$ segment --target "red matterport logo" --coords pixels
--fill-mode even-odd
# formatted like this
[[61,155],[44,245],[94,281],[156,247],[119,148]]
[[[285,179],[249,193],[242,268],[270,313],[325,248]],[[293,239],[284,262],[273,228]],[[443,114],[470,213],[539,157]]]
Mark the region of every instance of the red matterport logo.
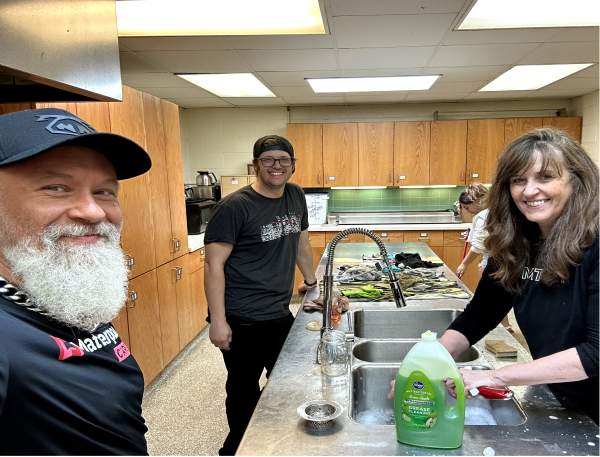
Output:
[[78,347],[79,346],[74,345],[71,347],[67,348],[66,341],[56,337],[51,336],[55,341],[60,349],[60,353],[58,359],[59,361],[64,360],[70,357],[75,356],[83,356],[84,354],[83,350]]

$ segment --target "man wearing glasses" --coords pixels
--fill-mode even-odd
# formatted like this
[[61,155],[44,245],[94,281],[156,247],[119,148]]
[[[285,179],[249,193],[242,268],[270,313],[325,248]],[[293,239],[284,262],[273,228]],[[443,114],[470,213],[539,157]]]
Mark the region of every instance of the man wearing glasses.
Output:
[[219,455],[234,455],[240,442],[260,396],[259,380],[264,368],[269,376],[294,320],[289,309],[296,263],[305,279],[299,288],[299,293],[318,286],[314,271],[312,251],[308,236],[308,213],[304,192],[297,184],[287,183],[295,169],[294,147],[284,138],[273,134],[260,138],[254,145],[253,165],[257,175],[257,181],[227,196],[216,204],[206,230],[205,287],[211,322],[209,334],[212,343],[221,350],[228,373],[226,385],[226,410],[230,431]]

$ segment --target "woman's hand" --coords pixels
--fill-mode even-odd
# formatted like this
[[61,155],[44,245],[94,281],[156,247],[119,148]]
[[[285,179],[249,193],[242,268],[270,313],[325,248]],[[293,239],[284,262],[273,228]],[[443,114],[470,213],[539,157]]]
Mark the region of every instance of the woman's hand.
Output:
[[462,277],[466,271],[467,267],[468,266],[463,263],[461,263],[457,269],[456,272],[456,274],[459,279],[462,278]]
[[[485,386],[492,387],[505,387],[497,384],[495,374],[495,370],[472,370],[461,368],[460,372],[464,385],[466,398],[473,398],[469,391],[477,387]],[[451,378],[444,378],[443,381],[446,385],[448,394],[454,398],[457,398],[455,381]]]
[[391,385],[391,389],[389,393],[387,394],[387,398],[389,399],[393,399],[394,397],[395,380],[392,380],[390,384]]

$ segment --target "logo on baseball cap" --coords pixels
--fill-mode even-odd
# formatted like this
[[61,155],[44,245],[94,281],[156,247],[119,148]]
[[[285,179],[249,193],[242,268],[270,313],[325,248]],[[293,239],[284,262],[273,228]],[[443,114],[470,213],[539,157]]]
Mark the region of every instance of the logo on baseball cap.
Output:
[[0,116],[0,166],[26,160],[54,148],[62,146],[79,146],[91,148],[103,154],[110,160],[114,167],[119,180],[130,178],[143,174],[151,168],[151,159],[145,150],[132,140],[113,133],[98,132],[90,125],[70,112],[54,108],[40,109],[19,111]]

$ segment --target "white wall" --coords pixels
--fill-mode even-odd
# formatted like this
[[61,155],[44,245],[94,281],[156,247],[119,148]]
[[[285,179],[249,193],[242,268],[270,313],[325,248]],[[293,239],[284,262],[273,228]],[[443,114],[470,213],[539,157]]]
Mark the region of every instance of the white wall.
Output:
[[459,112],[462,118],[542,117],[564,107],[569,116],[583,116],[583,144],[594,160],[598,163],[598,91],[591,94],[574,99],[546,100],[534,100],[511,102],[479,102],[338,106],[277,107],[267,108],[220,108],[184,109],[180,111],[184,180],[185,184],[194,184],[198,170],[209,170],[218,175],[245,174],[252,159],[252,148],[255,141],[262,136],[272,134],[286,136],[286,123],[351,122],[370,122],[421,120],[432,120],[434,111],[438,111],[442,120],[445,113]]
[[198,170],[207,170],[213,172],[219,180],[221,175],[242,174],[247,175],[247,164],[251,164],[253,146],[257,139],[263,136],[272,134],[286,136],[286,125],[289,121],[287,106],[273,108],[224,108],[184,109],[182,120],[182,143],[187,143],[182,147],[183,159],[184,183],[194,185]]
[[595,162],[600,165],[600,146],[599,142],[600,128],[600,109],[599,98],[600,90],[595,92],[573,99],[572,108],[572,116],[583,116],[582,129],[582,139],[581,144]]

